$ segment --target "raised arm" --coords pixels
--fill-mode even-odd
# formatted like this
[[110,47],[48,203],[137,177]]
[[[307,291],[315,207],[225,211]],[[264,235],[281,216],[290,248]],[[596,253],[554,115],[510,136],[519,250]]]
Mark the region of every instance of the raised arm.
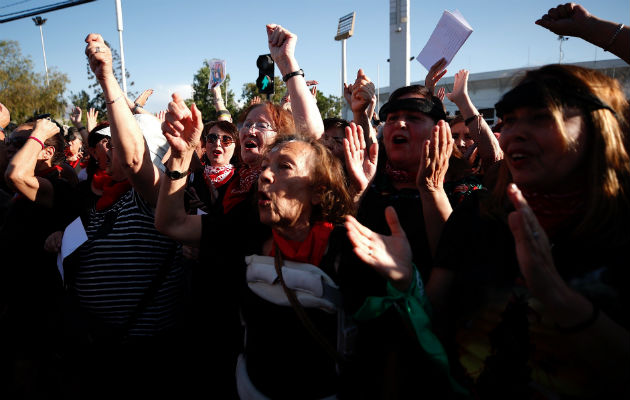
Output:
[[468,94],[467,84],[469,71],[465,70],[460,70],[455,76],[453,91],[445,96],[454,103],[455,103],[463,117],[473,139],[477,145],[480,157],[485,167],[489,166],[503,158],[503,153],[496,137],[488,125],[472,102]]
[[601,19],[589,13],[585,8],[578,4],[574,3],[566,3],[553,8],[549,9],[547,13],[534,22],[558,35],[579,37],[597,46],[618,56],[626,62],[630,64],[630,27],[614,22]]
[[159,187],[160,172],[152,163],[150,153],[144,139],[143,134],[131,112],[127,100],[118,83],[113,73],[111,51],[104,42],[100,34],[90,34],[85,40],[87,44],[85,52],[89,60],[90,67],[102,88],[107,105],[108,119],[110,123],[113,149],[117,162],[121,163],[123,169],[135,190],[150,204],[154,206],[157,202],[157,194]]
[[197,215],[188,215],[185,210],[184,201],[185,188],[190,165],[196,146],[200,139],[203,126],[201,113],[194,104],[188,109],[183,100],[178,94],[173,94],[173,100],[169,104],[166,119],[162,126],[163,133],[171,147],[171,154],[166,165],[169,171],[177,171],[182,173],[181,177],[171,178],[168,173],[162,179],[155,216],[155,226],[162,233],[181,243],[197,247],[201,239],[201,217]]
[[36,164],[40,160],[51,160],[55,152],[55,148],[52,146],[44,145],[46,141],[59,133],[59,127],[54,123],[47,119],[40,119],[35,122],[33,130],[23,146],[17,152],[9,162],[5,174],[6,181],[11,188],[30,200],[46,207],[52,207],[54,199],[54,188],[49,180],[35,175]]
[[82,112],[81,107],[75,106],[72,110],[70,117],[71,122],[80,134],[82,138],[82,143],[87,143],[88,139],[88,134],[90,129],[85,127],[82,123]]
[[430,140],[425,141],[422,151],[421,161],[416,179],[416,183],[420,194],[427,236],[432,255],[435,256],[439,240],[445,223],[452,212],[452,208],[443,187],[444,178],[447,171],[453,146],[453,140],[449,125],[444,121],[440,121],[433,129],[432,135]]
[[221,121],[225,121],[232,122],[232,118],[230,113],[225,104],[222,96],[221,89],[220,85],[216,85],[211,89],[213,94],[213,104],[217,113],[217,120]]
[[[294,122],[298,133],[308,135],[318,139],[323,135],[324,131],[323,121],[315,100],[306,83],[304,76],[294,55],[295,47],[297,40],[297,35],[290,32],[281,26],[273,24],[266,25],[270,53],[282,76],[287,78],[286,82],[287,88],[291,101],[291,106]],[[286,75],[294,73],[301,72],[290,77]]]
[[369,146],[376,141],[376,132],[372,126],[371,121],[372,114],[376,102],[375,91],[375,87],[373,83],[365,74],[363,70],[359,68],[355,82],[351,86],[350,106],[353,113],[353,121],[362,127],[365,137],[365,141]]

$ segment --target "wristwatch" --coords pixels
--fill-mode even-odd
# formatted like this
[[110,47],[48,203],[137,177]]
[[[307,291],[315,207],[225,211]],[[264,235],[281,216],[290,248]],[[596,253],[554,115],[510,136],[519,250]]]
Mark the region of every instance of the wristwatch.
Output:
[[176,171],[170,171],[165,165],[165,175],[172,180],[178,180],[186,177],[190,174],[190,170],[184,172]]

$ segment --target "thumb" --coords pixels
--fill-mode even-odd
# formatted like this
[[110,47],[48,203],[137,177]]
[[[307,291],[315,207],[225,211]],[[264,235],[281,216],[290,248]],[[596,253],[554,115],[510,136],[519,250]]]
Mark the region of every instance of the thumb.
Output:
[[378,156],[379,146],[377,141],[374,141],[370,147],[369,150],[369,158],[371,163],[376,164],[378,160]]
[[406,236],[405,232],[401,226],[396,212],[394,208],[389,205],[385,210],[385,217],[392,234],[392,236]]

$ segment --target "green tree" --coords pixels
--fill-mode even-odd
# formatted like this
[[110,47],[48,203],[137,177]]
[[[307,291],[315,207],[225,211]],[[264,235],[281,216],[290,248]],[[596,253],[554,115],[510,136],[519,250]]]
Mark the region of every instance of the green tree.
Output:
[[[254,97],[258,96],[265,101],[267,98],[265,94],[261,94],[254,82],[244,84],[242,90],[241,99],[246,107]],[[286,93],[287,89],[285,84],[280,77],[274,75],[274,92],[271,96],[271,100],[273,103],[280,104],[282,99]]]
[[[211,70],[210,65],[208,60],[204,60],[202,67],[197,72],[193,78],[193,97],[186,100],[186,104],[190,105],[194,102],[201,112],[204,121],[217,120],[217,112],[213,104],[213,99],[212,90],[208,88]],[[222,98],[227,101],[226,107],[235,120],[240,108],[235,101],[235,96],[232,90],[229,89],[230,85],[230,76],[228,73],[224,82],[221,85]],[[227,84],[228,90],[227,96],[225,89]]]
[[46,87],[45,74],[34,72],[32,60],[27,56],[22,55],[19,43],[14,41],[0,41],[0,99],[11,111],[11,119],[18,124],[34,114],[49,113],[58,119],[63,116],[66,105],[63,94],[69,81],[67,75],[60,72],[53,68],[49,69],[49,83]]
[[317,103],[322,119],[336,117],[340,117],[342,108],[342,102],[340,97],[332,95],[326,96],[322,93],[318,91],[316,95]]

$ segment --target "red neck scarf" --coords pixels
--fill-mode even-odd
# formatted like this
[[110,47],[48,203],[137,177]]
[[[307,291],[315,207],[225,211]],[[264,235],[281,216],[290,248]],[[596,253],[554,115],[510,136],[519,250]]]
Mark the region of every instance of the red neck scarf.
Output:
[[561,194],[548,194],[523,190],[522,192],[537,218],[540,224],[548,235],[553,236],[562,225],[583,210],[584,205],[585,193],[584,188],[572,192]]
[[73,169],[77,167],[81,160],[78,157],[76,160],[72,161],[66,161]]
[[406,171],[392,167],[388,160],[385,167],[385,172],[390,179],[394,183],[407,183],[412,182],[414,177],[410,177],[409,173]]
[[230,182],[223,200],[224,213],[226,213],[246,198],[253,186],[261,172],[261,168],[259,167],[252,168],[246,167],[239,168],[238,175]]
[[98,200],[96,204],[96,210],[100,211],[109,207],[115,203],[123,194],[130,190],[132,186],[128,180],[126,179],[122,181],[114,181],[104,170],[99,170],[94,175],[92,184],[97,190],[102,190],[103,194]]
[[229,164],[224,166],[214,167],[207,164],[204,168],[204,179],[208,187],[214,186],[216,188],[223,186],[234,174],[235,170],[233,164]]
[[[319,265],[326,251],[330,235],[334,227],[332,223],[326,222],[316,222],[312,227],[307,238],[302,242],[289,240],[284,238],[273,228],[272,231],[274,244],[278,246],[284,258],[292,261],[308,263],[317,266]],[[271,251],[270,256],[275,256],[275,245]]]

